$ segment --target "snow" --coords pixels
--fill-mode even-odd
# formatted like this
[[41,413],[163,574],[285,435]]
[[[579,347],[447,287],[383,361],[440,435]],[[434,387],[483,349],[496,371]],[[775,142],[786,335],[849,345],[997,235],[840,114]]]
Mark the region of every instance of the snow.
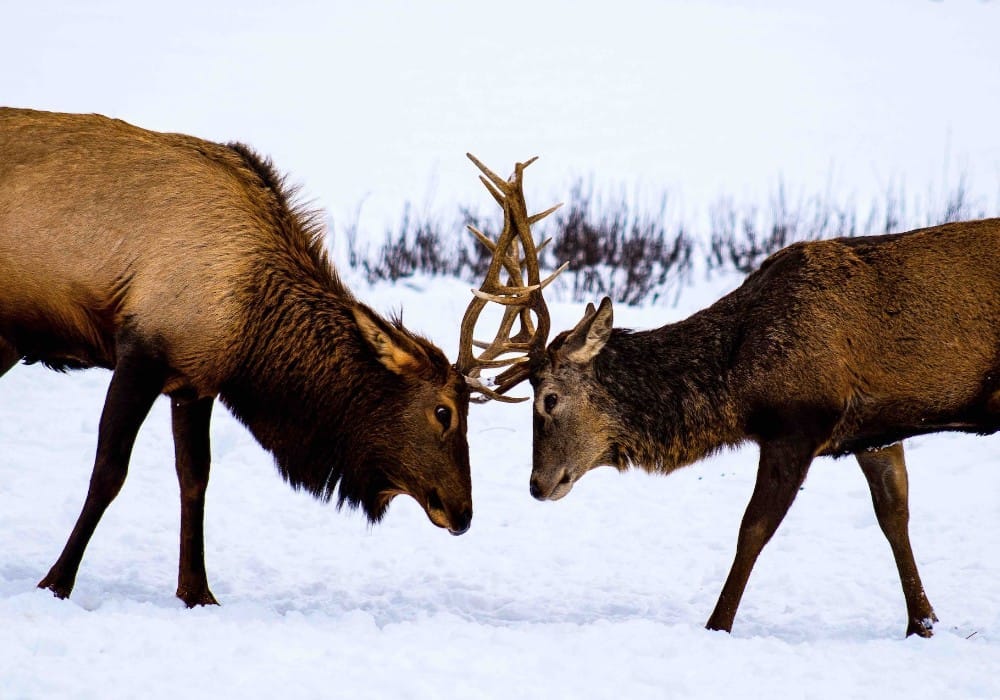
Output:
[[[89,476],[99,413],[110,373],[99,370],[62,374],[21,365],[3,377],[0,404],[0,651],[0,698],[349,697],[772,697],[997,697],[1000,656],[1000,527],[1000,439],[949,435],[926,437],[908,442],[911,489],[911,533],[925,586],[940,618],[933,640],[904,639],[905,609],[891,554],[875,520],[864,479],[853,460],[818,459],[794,507],[756,565],[731,636],[703,629],[731,562],[738,525],[755,477],[755,448],[728,452],[665,477],[603,469],[587,474],[564,501],[539,504],[529,496],[531,410],[522,404],[472,406],[469,431],[476,513],[469,534],[455,538],[432,526],[412,499],[396,499],[383,523],[371,528],[358,511],[340,511],[284,486],[268,456],[220,406],[213,421],[213,468],[206,515],[208,572],[221,607],[187,610],[174,596],[179,519],[167,401],[160,399],[139,435],[126,485],[101,522],[84,559],[73,596],[64,602],[34,587],[58,554],[80,509]],[[356,291],[384,313],[402,307],[409,325],[454,353],[461,310],[471,297],[468,286],[451,279],[416,279],[400,285],[367,287],[354,279]],[[646,328],[678,318],[735,282],[720,279],[686,293],[681,308],[616,308],[618,324]],[[553,304],[554,328],[567,328],[583,313],[577,304]]]
[[[524,405],[473,405],[469,433],[476,514],[469,534],[455,538],[432,526],[415,502],[398,498],[379,527],[287,488],[261,448],[220,406],[215,414],[206,525],[208,578],[222,606],[188,611],[174,597],[179,519],[167,404],[158,402],[140,433],[126,485],[97,528],[69,601],[34,588],[62,549],[85,495],[108,372],[59,373],[19,366],[0,380],[0,698],[628,697],[993,698],[1000,696],[1000,438],[942,435],[909,441],[911,536],[927,593],[940,619],[933,640],[905,639],[905,608],[891,553],[875,521],[865,481],[853,460],[817,460],[793,508],[753,572],[731,636],[703,629],[732,560],[738,524],[754,483],[755,449],[727,452],[665,477],[597,469],[556,504],[530,499],[530,410]],[[449,216],[461,203],[493,210],[464,154],[470,150],[495,169],[540,154],[529,174],[529,205],[559,201],[577,177],[654,199],[668,191],[673,215],[697,218],[719,194],[761,203],[778,178],[807,194],[827,191],[865,202],[897,184],[932,198],[964,171],[979,203],[1000,207],[999,2],[860,0],[831,3],[732,0],[607,3],[568,2],[452,3],[175,2],[164,4],[41,0],[5,6],[0,31],[0,97],[6,105],[107,114],[155,129],[247,142],[273,158],[333,220],[332,247],[341,250],[344,226],[357,219],[376,244],[407,201]],[[403,307],[406,323],[454,354],[469,285],[425,278],[371,288],[352,278],[354,291],[383,312]],[[648,329],[709,304],[737,280],[717,279],[684,292],[680,307],[615,308],[616,324]],[[553,304],[553,328],[569,328],[582,314],[581,304]]]

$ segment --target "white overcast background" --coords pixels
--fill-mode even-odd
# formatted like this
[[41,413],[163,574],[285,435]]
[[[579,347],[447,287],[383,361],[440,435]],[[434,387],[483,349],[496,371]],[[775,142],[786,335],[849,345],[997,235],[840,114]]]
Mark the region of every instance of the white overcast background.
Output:
[[464,155],[469,150],[491,164],[541,156],[531,176],[539,190],[559,197],[576,177],[658,198],[666,191],[685,217],[697,217],[720,194],[757,203],[782,179],[793,192],[830,192],[865,203],[899,182],[917,196],[964,171],[984,203],[995,209],[1000,199],[1000,3],[971,0],[849,0],[838,2],[518,2],[209,2],[44,2],[6,3],[0,28],[0,101],[10,105],[108,114],[157,130],[182,131],[220,141],[243,140],[267,154],[333,216],[336,231],[361,212],[362,229],[378,237],[399,217],[404,201],[450,214],[458,204],[478,202],[480,185]]

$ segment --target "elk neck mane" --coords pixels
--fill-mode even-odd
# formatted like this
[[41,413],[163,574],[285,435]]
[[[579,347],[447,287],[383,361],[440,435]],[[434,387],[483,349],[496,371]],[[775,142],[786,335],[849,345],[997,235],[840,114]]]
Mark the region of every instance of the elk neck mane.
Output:
[[[291,194],[270,163],[240,144],[229,144],[261,186],[257,195],[267,200],[268,248],[255,258],[240,294],[244,316],[238,343],[240,358],[235,371],[220,388],[220,398],[273,456],[280,474],[293,488],[306,490],[323,501],[335,497],[339,506],[362,507],[373,522],[381,518],[387,504],[380,496],[393,485],[386,483],[380,466],[391,458],[370,438],[374,431],[390,436],[399,428],[382,417],[394,415],[390,408],[404,400],[403,379],[385,369],[361,335],[351,310],[360,304],[341,281],[324,250],[319,215],[293,204]],[[440,353],[427,352],[438,372],[447,373],[447,359]],[[403,328],[399,318],[392,325],[422,345],[434,347]]]
[[240,174],[252,186],[248,189],[257,199],[255,211],[266,212],[268,220],[259,222],[266,227],[270,235],[266,239],[272,248],[263,252],[278,258],[304,272],[304,279],[313,279],[346,298],[351,298],[351,293],[341,280],[326,251],[322,211],[307,206],[298,200],[298,188],[288,184],[286,177],[279,173],[270,159],[260,155],[247,145],[237,142],[230,142],[225,146],[238,157]]
[[608,393],[622,429],[617,448],[623,463],[638,466],[648,471],[666,472],[690,464],[727,446],[739,444],[743,439],[738,412],[729,383],[729,366],[737,339],[732,329],[706,309],[683,321],[647,331],[614,329],[608,342],[594,362],[596,380]]

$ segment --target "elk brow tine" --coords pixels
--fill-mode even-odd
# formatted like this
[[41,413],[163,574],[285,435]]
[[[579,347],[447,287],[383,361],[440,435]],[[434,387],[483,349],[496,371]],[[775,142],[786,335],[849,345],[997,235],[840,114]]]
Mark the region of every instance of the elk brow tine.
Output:
[[495,400],[504,403],[519,403],[529,400],[529,397],[513,397],[504,395],[484,386],[475,387],[475,390],[482,393],[485,398],[473,398],[469,400],[475,403],[485,403],[489,400]]
[[496,386],[495,392],[499,393],[504,393],[529,377],[530,373],[529,367],[525,364],[513,366],[502,372],[494,379]]

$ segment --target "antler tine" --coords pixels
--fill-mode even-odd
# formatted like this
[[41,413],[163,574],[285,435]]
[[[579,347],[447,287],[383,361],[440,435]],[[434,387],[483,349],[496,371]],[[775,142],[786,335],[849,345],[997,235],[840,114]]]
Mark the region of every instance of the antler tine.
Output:
[[502,189],[508,182],[495,173],[486,166],[480,160],[470,153],[467,152],[467,156],[477,167],[483,174],[488,179],[498,187]]
[[469,223],[466,227],[480,243],[484,245],[491,253],[495,251],[496,244],[483,233]]
[[[521,273],[522,262],[518,257],[518,239],[514,239],[512,246],[512,254],[503,256],[502,260],[502,264],[509,274],[508,287],[523,287],[521,280]],[[474,236],[481,243],[492,253],[496,255],[497,244],[490,239],[475,227],[467,224],[467,228]],[[551,238],[545,241],[537,250],[541,250],[546,245],[551,242]]]
[[489,192],[500,205],[503,206],[504,195],[494,186],[490,180],[480,175],[480,180],[486,187]]
[[[502,191],[507,191],[507,186],[511,184],[510,180],[506,180],[498,175],[490,169],[471,153],[466,153],[467,157],[475,164],[487,179],[488,179]],[[515,163],[515,172],[512,176],[511,180],[516,179],[519,184],[521,171],[537,160],[539,156],[535,156],[522,163]]]
[[[515,386],[519,384],[530,376],[530,366],[527,364],[517,364],[500,373],[494,380],[496,387],[494,390],[497,394],[502,394]],[[515,400],[521,401],[526,400],[527,397]]]
[[530,296],[533,292],[539,291],[547,286],[562,272],[567,268],[569,263],[567,261],[540,283],[532,285],[517,287],[509,286],[504,289],[503,293],[499,294],[493,294],[477,290],[471,290],[474,296],[489,301],[493,301],[505,305],[523,305],[525,299]]
[[[532,225],[543,219],[563,206],[563,203],[559,203],[544,211],[531,216],[528,219],[528,223]],[[539,250],[551,240],[551,238],[545,241],[539,248]]]
[[479,392],[482,396],[469,398],[472,403],[485,403],[491,400],[495,400],[507,403],[518,403],[527,400],[527,397],[512,397],[506,396],[496,391],[477,379],[473,380],[469,379],[469,385],[472,390]]
[[[483,396],[474,400],[481,402],[493,399],[510,402],[527,399],[506,397],[504,393],[530,375],[530,363],[543,352],[550,328],[549,313],[541,292],[567,267],[568,263],[540,281],[538,253],[550,240],[536,247],[530,227],[559,208],[559,204],[537,214],[528,215],[523,192],[523,172],[537,157],[515,164],[514,173],[507,179],[501,178],[471,154],[466,154],[481,172],[480,180],[504,210],[504,224],[498,240],[494,242],[473,226],[467,228],[493,255],[480,290],[473,290],[473,297],[462,320],[459,355],[456,366],[467,378],[471,390]],[[499,329],[493,341],[488,344],[473,340],[473,331],[480,315],[490,301],[501,304],[504,310]],[[481,370],[506,367],[496,378],[500,383],[480,379]],[[507,285],[500,282],[500,271],[507,271]],[[520,321],[519,331],[512,336],[514,321]],[[473,346],[484,350],[478,357],[474,355]],[[520,353],[511,359],[502,356]],[[531,316],[537,318],[537,328]]]

